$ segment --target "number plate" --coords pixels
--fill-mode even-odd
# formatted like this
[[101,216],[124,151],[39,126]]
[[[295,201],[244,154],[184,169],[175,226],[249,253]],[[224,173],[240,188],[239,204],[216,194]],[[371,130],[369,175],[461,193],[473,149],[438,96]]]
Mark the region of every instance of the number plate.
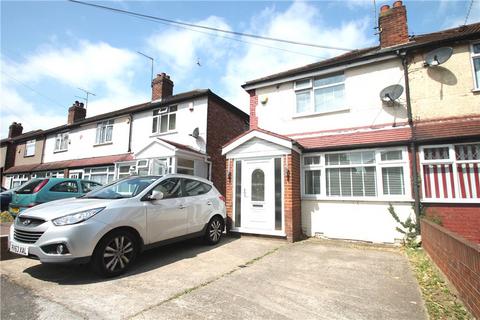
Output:
[[11,242],[10,247],[10,251],[13,253],[25,256],[28,256],[28,247],[26,246],[21,245]]

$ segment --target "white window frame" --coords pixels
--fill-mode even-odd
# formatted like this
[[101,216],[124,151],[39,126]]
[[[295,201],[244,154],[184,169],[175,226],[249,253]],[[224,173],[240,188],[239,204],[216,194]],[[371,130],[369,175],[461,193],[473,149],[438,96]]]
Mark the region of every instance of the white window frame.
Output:
[[[101,167],[95,167],[83,168],[84,172],[83,179],[85,180],[89,180],[97,182],[99,181],[94,180],[90,179],[95,175],[99,176],[102,175],[106,175],[107,177],[106,183],[102,184],[105,185],[115,180],[116,175],[115,174],[115,166],[103,166]],[[98,170],[102,169],[104,171],[91,172],[92,168],[94,170]]]
[[[97,123],[96,131],[95,144],[95,145],[99,145],[108,144],[112,143],[113,137],[113,135],[114,119],[111,119],[103,121]],[[111,131],[111,135],[109,140],[107,140],[107,132],[109,128]]]
[[[451,144],[447,144],[425,145],[419,147],[420,170],[421,186],[421,198],[422,202],[433,203],[478,203],[480,199],[474,198],[460,198],[460,190],[459,177],[457,169],[457,164],[468,163],[479,163],[480,165],[480,160],[457,160],[456,157],[455,146],[466,145],[474,143],[480,143],[480,141],[476,142],[461,143]],[[454,178],[455,198],[450,197],[446,198],[425,197],[426,192],[425,187],[426,185],[424,179],[424,165],[428,165],[431,164],[451,164]],[[424,150],[430,148],[440,148],[443,147],[449,147],[449,159],[427,160],[424,159],[425,154]]]
[[[346,79],[344,71],[320,76],[318,76],[316,78],[325,78],[334,77],[342,74],[344,78],[343,82],[337,82],[329,84],[319,86],[315,86],[315,77],[309,78],[301,79],[294,81],[295,100],[294,109],[294,117],[301,117],[306,116],[326,114],[349,110],[346,99]],[[326,88],[341,85],[339,84],[344,84],[345,103],[344,105],[333,109],[322,111],[315,111],[315,89]],[[309,110],[304,112],[297,112],[297,94],[306,92],[310,92],[310,101]],[[298,87],[296,82],[302,82],[304,81],[309,81],[308,85]]]
[[[28,174],[16,174],[12,176],[9,177],[11,178],[10,180],[9,189],[20,186],[21,185],[28,181],[30,178]],[[14,186],[17,182],[18,184]]]
[[[61,133],[56,134],[54,142],[55,143],[54,148],[54,152],[68,151],[69,137],[69,133],[67,132],[63,132]],[[57,143],[58,141],[58,145]]]
[[[25,157],[30,157],[35,156],[36,140],[37,139],[33,139],[25,142],[24,158]],[[33,148],[33,152],[29,154],[29,148]]]
[[476,79],[476,75],[474,61],[476,59],[480,59],[480,52],[478,53],[474,53],[474,46],[476,45],[480,45],[480,42],[473,42],[470,47],[471,57],[471,64],[474,88],[473,91],[480,91],[480,79]]
[[[413,201],[411,191],[410,168],[410,160],[408,150],[404,145],[399,147],[395,147],[368,149],[363,149],[347,150],[331,152],[320,152],[303,154],[301,160],[301,191],[302,199],[309,200],[321,200],[342,201],[346,200],[359,201]],[[326,155],[331,154],[358,152],[367,152],[372,150],[375,154],[375,163],[371,164],[345,165],[336,165],[335,168],[359,166],[364,167],[375,167],[376,188],[377,196],[365,196],[361,197],[355,196],[348,197],[338,196],[327,196],[326,187],[326,169],[330,167],[326,163]],[[383,185],[382,168],[388,167],[402,167],[403,171],[404,195],[383,195]],[[320,194],[315,195],[309,194],[305,194],[305,171],[310,170],[320,170]],[[402,160],[381,161],[381,152],[394,151],[397,150],[402,152]],[[304,165],[305,157],[320,156],[320,164],[308,165]]]
[[[178,115],[178,105],[173,105],[169,106],[164,106],[154,110],[152,116],[152,128],[153,130],[153,124],[156,118],[157,123],[156,124],[156,130],[154,131],[152,130],[152,134],[163,134],[175,132],[177,127]],[[165,131],[161,131],[161,119],[163,115],[167,115],[167,130]],[[170,119],[172,114],[176,115],[175,116],[175,127],[172,129],[170,129]],[[175,108],[175,110],[171,111],[172,108]]]

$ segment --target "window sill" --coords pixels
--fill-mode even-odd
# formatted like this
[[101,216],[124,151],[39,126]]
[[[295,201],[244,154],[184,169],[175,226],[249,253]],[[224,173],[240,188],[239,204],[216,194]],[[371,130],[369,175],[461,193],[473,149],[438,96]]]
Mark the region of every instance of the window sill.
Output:
[[386,197],[388,196],[382,197],[336,197],[314,196],[302,195],[300,200],[311,201],[317,201],[340,202],[413,202],[414,199],[407,197],[403,196],[395,197]]
[[98,147],[102,146],[111,145],[114,143],[110,141],[111,142],[109,142],[94,144],[93,147]]
[[65,149],[61,150],[54,150],[53,152],[54,154],[57,153],[67,152],[68,150],[69,149]]
[[475,94],[479,94],[480,92],[480,88],[475,88],[470,91]]
[[170,131],[161,133],[153,133],[151,136],[150,134],[150,138],[162,136],[173,134],[175,134],[179,132],[175,130],[174,131]]
[[24,155],[24,158],[30,158],[36,156],[34,155]]
[[435,198],[431,198],[429,199],[421,199],[420,201],[423,203],[446,203],[444,204],[451,203],[455,203],[474,204],[479,204],[479,199],[472,198],[468,198],[468,199],[463,198],[451,199],[453,198],[445,199]]
[[347,107],[343,107],[345,108],[340,108],[332,110],[322,112],[302,113],[297,113],[292,116],[293,119],[299,118],[310,117],[325,115],[335,114],[336,113],[349,112],[351,108]]

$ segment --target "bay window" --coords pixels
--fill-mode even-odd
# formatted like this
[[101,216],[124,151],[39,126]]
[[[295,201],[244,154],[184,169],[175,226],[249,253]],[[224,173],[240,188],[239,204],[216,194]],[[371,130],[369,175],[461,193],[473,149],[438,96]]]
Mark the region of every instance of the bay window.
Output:
[[307,198],[334,198],[373,199],[407,197],[408,182],[404,173],[408,171],[407,153],[405,148],[385,149],[325,153],[308,155],[303,156],[302,173],[302,184],[303,196]]
[[427,200],[436,201],[440,201],[453,200],[462,202],[477,201],[480,197],[480,143],[455,144],[431,146],[426,146],[421,148],[420,158],[421,164],[423,188],[423,198]]
[[317,77],[310,79],[304,79],[295,82],[296,104],[296,112],[298,115],[330,112],[345,109],[346,105],[345,98],[345,77],[343,73],[339,74]]
[[475,90],[480,90],[480,43],[475,43],[473,44],[472,45],[472,51],[471,55],[472,59],[472,63],[474,82],[474,86]]
[[170,131],[174,131],[176,128],[176,114],[178,109],[177,106],[170,106],[168,107],[162,107],[159,109],[153,111],[152,129],[152,133],[165,133]]

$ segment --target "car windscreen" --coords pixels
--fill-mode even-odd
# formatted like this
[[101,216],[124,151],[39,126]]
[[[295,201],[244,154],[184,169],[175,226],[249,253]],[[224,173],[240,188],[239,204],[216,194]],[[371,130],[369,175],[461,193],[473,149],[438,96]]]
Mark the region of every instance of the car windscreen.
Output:
[[131,177],[126,179],[120,180],[114,183],[88,193],[82,198],[114,199],[129,198],[134,197],[140,193],[158,179],[158,177]]
[[35,188],[40,184],[41,184],[44,179],[35,179],[28,182],[17,190],[15,192],[18,194],[30,194],[34,193]]

